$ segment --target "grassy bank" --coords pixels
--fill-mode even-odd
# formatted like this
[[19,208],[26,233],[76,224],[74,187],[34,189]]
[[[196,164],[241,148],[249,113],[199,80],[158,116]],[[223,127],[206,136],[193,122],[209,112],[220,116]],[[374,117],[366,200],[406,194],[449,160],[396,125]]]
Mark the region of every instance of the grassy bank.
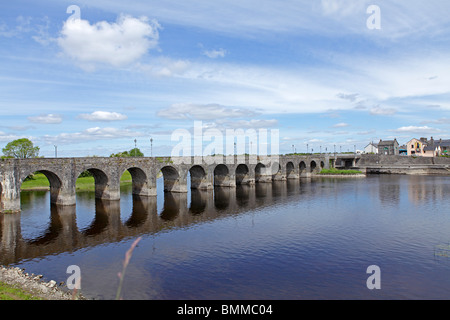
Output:
[[9,284],[6,284],[2,282],[0,282],[0,300],[43,300],[40,298],[36,297],[22,289],[17,288]]
[[[49,182],[45,175],[41,173],[36,173],[29,179],[28,179],[22,183],[21,190],[40,190],[49,188]],[[87,177],[79,177],[76,182],[76,191],[95,191],[95,184],[94,179],[91,175]],[[131,179],[132,181],[131,175],[129,171],[125,171],[120,180],[121,185],[131,184]]]
[[357,170],[341,170],[333,168],[331,169],[322,169],[319,174],[324,175],[349,175],[362,174],[362,172]]

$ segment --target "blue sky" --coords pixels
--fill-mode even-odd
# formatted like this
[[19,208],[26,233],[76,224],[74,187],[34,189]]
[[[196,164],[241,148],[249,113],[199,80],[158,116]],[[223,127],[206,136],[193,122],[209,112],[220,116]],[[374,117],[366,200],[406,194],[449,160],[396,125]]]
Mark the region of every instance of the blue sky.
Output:
[[[363,148],[371,141],[396,138],[402,144],[415,137],[450,138],[450,18],[450,1],[362,1],[340,0],[234,1],[180,0],[156,1],[79,1],[43,0],[38,2],[21,0],[1,3],[0,8],[0,148],[16,138],[27,137],[41,148],[41,156],[52,157],[57,144],[59,156],[105,156],[134,147],[134,138],[145,155],[150,156],[150,137],[153,137],[153,155],[169,155],[177,142],[170,140],[175,129],[191,129],[196,121],[202,121],[204,128],[229,129],[279,130],[280,153],[291,153],[293,144],[297,152],[306,152],[306,147],[331,151],[335,146],[343,151]],[[373,15],[366,10],[371,4],[380,7],[380,29],[369,29],[366,22]],[[79,19],[75,11],[66,12],[72,4],[79,8]]]

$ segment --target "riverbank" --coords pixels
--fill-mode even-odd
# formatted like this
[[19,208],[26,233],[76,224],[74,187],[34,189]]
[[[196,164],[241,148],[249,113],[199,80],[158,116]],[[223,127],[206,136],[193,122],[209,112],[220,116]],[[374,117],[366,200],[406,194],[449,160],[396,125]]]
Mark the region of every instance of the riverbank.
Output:
[[58,284],[53,280],[46,282],[42,280],[42,275],[38,275],[26,273],[25,270],[17,267],[10,267],[0,266],[0,300],[86,300],[86,298],[79,294],[74,295],[73,293],[63,286]]
[[345,170],[332,168],[330,169],[323,169],[317,174],[318,176],[331,177],[365,177],[365,174],[360,171],[356,170]]

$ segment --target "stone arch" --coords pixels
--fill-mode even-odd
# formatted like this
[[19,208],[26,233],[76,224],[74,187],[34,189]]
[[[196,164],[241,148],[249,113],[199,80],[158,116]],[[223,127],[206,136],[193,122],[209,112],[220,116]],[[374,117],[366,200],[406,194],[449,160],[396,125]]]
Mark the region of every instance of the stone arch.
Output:
[[317,165],[317,164],[313,159],[310,164],[310,171],[311,173],[315,172]]
[[307,167],[305,162],[303,161],[302,160],[299,164],[299,174],[300,176],[304,176],[305,175],[307,171]]
[[281,164],[277,162],[273,162],[275,163],[272,163],[270,168],[271,172],[272,180],[283,180],[283,178]]
[[191,185],[191,189],[206,189],[207,187],[207,175],[203,167],[199,165],[193,165],[189,170],[190,176],[191,182],[190,180]]
[[148,182],[148,177],[144,170],[140,168],[136,167],[131,167],[129,168],[125,170],[124,170],[122,174],[126,171],[128,170],[131,176],[132,180],[132,194],[135,195],[149,195],[149,189],[151,189]]
[[178,186],[180,178],[179,171],[178,173],[177,169],[171,166],[165,166],[161,168],[162,176],[163,174],[164,186],[164,192],[175,191],[176,191],[176,187]]
[[214,186],[224,186],[225,184],[229,179],[229,170],[227,166],[223,164],[218,164],[214,169]]
[[324,161],[320,161],[320,169],[324,169],[325,165]]
[[108,191],[109,177],[103,170],[96,168],[91,167],[79,173],[76,177],[76,180],[83,172],[87,171],[92,174],[93,178],[94,178],[95,188],[95,197],[98,198],[108,198]]
[[42,169],[40,170],[35,170],[25,175],[24,176],[22,180],[20,181],[19,190],[20,190],[22,184],[28,176],[37,172],[42,173],[46,177],[49,182],[50,188],[50,199],[51,203],[55,203],[56,204],[60,202],[60,194],[62,186],[62,181],[58,174],[52,171]]
[[295,178],[295,167],[292,161],[286,163],[286,179]]
[[271,176],[269,168],[267,168],[264,164],[260,163],[258,163],[255,167],[255,182],[267,182],[271,181]]
[[239,164],[236,168],[235,174],[236,178],[236,184],[239,185],[248,183],[249,175],[249,169],[247,165],[245,164]]

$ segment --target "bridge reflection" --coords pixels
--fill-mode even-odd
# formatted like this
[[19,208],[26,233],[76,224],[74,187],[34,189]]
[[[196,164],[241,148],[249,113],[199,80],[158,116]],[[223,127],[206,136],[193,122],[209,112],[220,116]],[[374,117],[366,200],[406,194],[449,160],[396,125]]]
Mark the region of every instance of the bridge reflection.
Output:
[[107,243],[118,242],[124,239],[162,232],[169,229],[189,227],[196,224],[246,212],[273,203],[274,198],[300,194],[300,190],[310,184],[302,184],[297,180],[275,181],[269,184],[240,185],[235,188],[217,187],[212,190],[193,189],[189,194],[183,193],[164,193],[164,204],[158,215],[157,198],[136,195],[132,195],[132,209],[126,220],[121,221],[121,210],[120,201],[116,200],[92,199],[95,203],[95,214],[91,222],[81,228],[77,224],[77,217],[76,206],[64,206],[51,204],[50,215],[46,229],[32,239],[28,239],[21,234],[21,213],[15,214],[0,214],[0,264],[8,265],[19,261],[78,250]]

